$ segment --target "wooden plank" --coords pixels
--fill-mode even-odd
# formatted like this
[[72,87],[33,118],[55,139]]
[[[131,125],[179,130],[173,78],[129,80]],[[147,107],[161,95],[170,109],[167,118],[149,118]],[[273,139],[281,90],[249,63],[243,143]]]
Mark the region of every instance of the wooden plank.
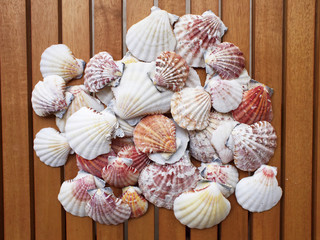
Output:
[[153,0],[127,0],[126,12],[127,20],[126,22],[127,30],[134,24],[146,17],[151,13],[151,10],[150,10],[153,5]]
[[[60,172],[60,168],[52,168],[41,162],[34,152],[34,188],[35,210],[35,237],[38,239],[58,239],[62,237],[61,210],[61,206],[57,198],[60,188],[61,183]],[[32,56],[32,82],[33,88],[42,78],[39,65],[42,53],[47,47],[58,43],[58,1],[44,0],[31,1],[31,24]],[[42,128],[51,127],[56,128],[54,117],[47,118],[39,117],[33,111],[33,139]]]
[[172,14],[174,14],[180,16],[184,15],[186,12],[186,1],[184,0],[159,0],[158,3],[159,8],[160,8],[163,10],[165,10]]
[[[262,0],[257,0],[255,3],[254,16],[254,51],[254,79],[271,87],[274,89],[274,94],[272,98],[274,117],[272,124],[275,128],[278,137],[277,142],[278,147],[276,149],[275,154],[268,164],[277,167],[278,173],[277,178],[280,185],[281,173],[281,124],[282,90],[282,37],[283,31],[282,27],[283,19],[283,2],[278,0],[271,0],[267,2]],[[252,239],[280,239],[280,202],[278,205],[269,211],[262,213],[256,213],[252,214]],[[269,40],[273,38],[273,42]]]
[[290,1],[286,1],[286,16],[284,29],[286,30],[286,50],[284,58],[286,60],[285,65],[285,106],[284,113],[285,115],[284,158],[285,163],[284,176],[283,222],[282,239],[311,239],[312,197],[312,173],[313,115],[314,47],[315,21],[315,0],[309,0],[303,1],[294,0]]
[[30,174],[29,163],[30,151],[29,119],[28,110],[30,101],[28,90],[27,61],[26,17],[26,2],[21,0],[14,0],[10,1],[2,1],[1,8],[1,47],[1,99],[2,133],[3,167],[3,176],[4,228],[4,233],[5,239],[31,239],[31,217],[33,213],[30,210]]

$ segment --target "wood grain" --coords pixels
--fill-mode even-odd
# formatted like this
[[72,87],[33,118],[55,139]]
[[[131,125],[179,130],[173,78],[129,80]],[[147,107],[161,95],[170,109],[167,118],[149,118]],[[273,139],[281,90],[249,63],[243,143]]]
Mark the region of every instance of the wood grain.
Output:
[[186,1],[184,0],[159,0],[158,3],[159,8],[160,8],[163,10],[165,10],[172,14],[174,14],[180,16],[184,15],[186,10]]
[[153,5],[153,0],[127,0],[126,13],[127,20],[126,22],[127,30],[134,24],[138,22],[149,15],[151,12],[151,10],[150,10]]

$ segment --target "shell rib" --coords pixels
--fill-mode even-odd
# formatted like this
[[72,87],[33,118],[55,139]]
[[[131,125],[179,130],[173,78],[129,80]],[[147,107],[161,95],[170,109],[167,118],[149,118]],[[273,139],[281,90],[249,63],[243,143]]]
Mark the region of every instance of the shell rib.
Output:
[[140,172],[151,162],[147,154],[144,153],[139,151],[134,145],[129,145],[122,147],[120,151],[118,153],[118,157],[123,158],[127,158],[132,159],[132,163],[131,167],[135,168],[136,169]]
[[204,131],[204,130],[200,131],[189,131],[189,135],[190,141],[189,148],[191,156],[197,160],[203,162],[211,162],[212,159],[216,156],[216,152],[212,145],[211,146],[210,138],[207,137]]
[[135,218],[139,217],[143,215],[147,212],[148,208],[148,202],[143,196],[141,191],[138,187],[130,186],[129,187],[123,188],[122,191],[123,193],[121,197],[122,201],[126,203],[130,206],[131,211],[131,215],[130,218]]

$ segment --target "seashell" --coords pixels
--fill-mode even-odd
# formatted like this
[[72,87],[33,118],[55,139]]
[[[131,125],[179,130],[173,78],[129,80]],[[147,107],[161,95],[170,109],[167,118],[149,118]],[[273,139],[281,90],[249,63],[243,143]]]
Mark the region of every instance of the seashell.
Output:
[[258,169],[257,169],[253,176],[247,177],[240,180],[236,187],[235,195],[238,203],[245,209],[251,212],[261,212],[269,210],[277,204],[281,198],[282,194],[282,189],[278,186],[278,182],[276,178],[277,172],[276,167],[263,165]]
[[110,86],[107,86],[101,89],[96,93],[96,97],[104,104],[106,105],[106,106],[110,104],[111,101],[114,97],[113,93]]
[[197,181],[199,180],[198,170],[191,164],[187,151],[184,156],[181,159],[181,160],[173,164],[167,165],[159,165],[154,163],[150,164],[145,168],[141,172],[138,183],[141,190],[146,199],[158,207],[163,207],[169,209],[173,209],[173,202],[175,198],[179,196],[183,192],[189,190],[196,186]]
[[58,199],[66,211],[76,216],[81,216],[79,217],[87,216],[85,209],[86,204],[90,200],[90,196],[87,191],[91,189],[101,188],[104,187],[105,183],[104,181],[88,173],[81,171],[79,171],[77,175],[74,179],[65,181],[62,184],[59,192]]
[[234,119],[242,123],[251,124],[260,121],[266,121],[271,122],[273,115],[271,99],[267,88],[264,84],[263,86],[258,86],[245,92],[244,92],[242,101],[237,109],[232,112]]
[[52,75],[47,77],[42,80],[44,81],[39,81],[35,86],[32,92],[32,96],[31,100],[33,109],[37,115],[42,117],[54,114],[61,119],[67,109],[69,105],[73,98],[72,94],[68,93],[65,94],[65,81],[60,77],[56,75]]
[[200,131],[189,131],[189,135],[190,141],[189,148],[191,156],[197,160],[203,162],[211,162],[214,157],[216,156],[216,152],[212,145],[211,144],[210,139],[212,138],[208,138],[204,131],[204,130]]
[[230,165],[222,165],[222,163],[220,159],[215,159],[213,162],[205,164],[203,162],[199,168],[201,175],[204,179],[218,183],[217,187],[218,186],[221,192],[226,198],[230,196],[234,191],[239,180],[239,175],[237,170],[234,166]]
[[131,210],[128,204],[124,202],[120,199],[115,197],[113,193],[111,188],[107,187],[108,188],[104,188],[89,190],[88,193],[91,197],[86,206],[85,209],[89,217],[90,217],[95,221],[99,222],[100,224],[115,225],[122,223],[129,219],[131,214]]
[[156,66],[155,75],[153,81],[154,84],[161,88],[168,89],[175,92],[179,91],[183,88],[188,77],[189,71],[189,67],[184,59],[179,55],[174,52],[165,51],[167,52],[162,52],[156,61]]
[[131,215],[130,218],[135,218],[139,217],[143,215],[147,212],[148,208],[148,202],[143,196],[141,191],[138,187],[130,186],[122,189],[122,191],[123,193],[121,198],[123,202],[127,203],[130,207],[131,211]]
[[126,65],[133,63],[136,63],[140,61],[136,58],[128,51],[125,55],[120,61]]
[[166,51],[174,51],[176,44],[176,40],[172,28],[173,23],[178,20],[178,16],[171,14],[155,6],[151,8],[151,14],[147,17],[130,27],[127,33],[126,38],[126,44],[130,52],[137,58],[143,61],[150,62],[155,60],[159,56],[161,52]]
[[185,86],[188,87],[192,88],[196,88],[197,86],[201,86],[201,81],[199,76],[195,69],[194,69],[191,67],[189,67],[189,74],[187,79],[186,82]]
[[151,162],[147,154],[144,153],[139,151],[134,145],[128,145],[123,147],[122,147],[120,151],[118,153],[118,157],[121,158],[127,158],[132,159],[132,163],[131,167],[135,168],[136,169],[140,172],[141,172],[143,168],[144,168]]
[[237,126],[233,129],[232,133],[228,140],[227,145],[233,150],[234,156],[234,162],[236,167],[244,171],[254,171],[262,165],[268,163],[270,159],[273,155],[276,147],[276,141],[277,137],[274,129],[270,123],[265,121],[260,121],[251,125],[241,124]]
[[170,109],[170,102],[173,92],[169,91],[159,92],[154,85],[150,79],[149,75],[155,72],[155,63],[142,63],[137,63],[129,64],[126,68],[124,72],[119,86],[113,89],[112,87],[115,98],[114,108],[114,112],[121,118],[126,120],[135,118],[141,116],[152,114],[167,113]]
[[217,45],[209,50],[205,55],[206,70],[209,75],[213,75],[215,73],[219,74],[222,79],[226,79],[228,80],[238,78],[242,72],[245,66],[245,60],[243,54],[238,47],[231,43],[227,42],[222,43]]
[[126,137],[132,137],[133,135],[134,127],[132,126],[126,121],[120,118],[117,118],[117,119],[119,123],[119,127],[123,130],[125,138]]
[[91,160],[102,154],[108,153],[110,150],[111,139],[115,131],[118,127],[118,123],[116,117],[111,113],[107,111],[97,112],[94,110],[84,107],[69,117],[67,121],[65,129],[66,131],[66,136],[71,147],[77,154],[86,159]]
[[211,107],[210,95],[205,91],[201,88],[185,88],[179,92],[174,93],[171,100],[171,110],[172,116],[174,120],[179,126],[188,130],[202,130],[208,126],[208,119]]
[[159,152],[174,153],[176,150],[176,128],[174,122],[168,118],[163,115],[152,115],[144,118],[137,125],[134,130],[133,137],[135,145],[141,152],[148,153],[155,153]]
[[231,206],[230,202],[222,195],[220,191],[217,183],[213,182],[199,182],[197,186],[194,190],[187,192],[182,193],[174,202],[174,208],[173,208],[175,217],[183,224],[191,228],[195,228],[200,229],[209,228],[213,226],[218,224],[226,218],[230,212]]
[[112,143],[111,146],[115,153],[117,154],[121,151],[123,147],[130,146],[134,146],[134,143],[132,138],[126,137],[120,138],[116,137],[118,138],[112,139]]
[[74,113],[78,111],[80,108],[85,107],[91,108],[99,112],[103,110],[104,106],[101,104],[99,100],[89,95],[89,94],[83,85],[80,85],[76,86],[72,86],[68,87],[66,91],[71,94],[72,94],[74,98],[70,105],[69,106],[66,112],[63,116],[63,118],[56,118],[56,124],[59,129],[61,132],[65,132],[65,127],[67,119]]
[[85,70],[84,80],[84,84],[87,89],[91,92],[97,92],[106,86],[115,86],[119,85],[119,82],[121,78],[124,66],[121,62],[119,63],[115,62],[110,54],[106,52],[100,52],[92,57],[88,63]]
[[43,163],[52,167],[58,167],[62,166],[66,163],[69,153],[71,149],[65,137],[53,128],[42,128],[36,135],[34,142],[34,149],[37,155]]
[[108,164],[109,165],[102,169],[102,177],[106,182],[112,186],[116,187],[120,187],[120,188],[131,185],[135,185],[137,183],[139,175],[139,171],[131,166],[132,164],[132,159],[116,157],[109,157]]
[[210,111],[209,118],[209,125],[203,130],[207,137],[211,139],[213,131],[215,131],[218,127],[220,125],[227,121],[234,121],[234,120],[231,113],[230,113],[211,112]]
[[175,52],[183,57],[191,67],[204,67],[205,65],[203,57],[206,50],[210,47],[221,42],[221,39],[227,29],[221,20],[214,13],[210,11],[206,11],[201,15],[193,15],[189,14],[182,16],[176,24],[175,23],[174,31],[177,40],[177,44]]
[[45,78],[51,75],[57,75],[61,77],[66,81],[73,79],[79,79],[82,77],[85,66],[85,62],[83,60],[75,58],[75,57],[71,51],[66,45],[62,44],[55,44],[57,45],[52,45],[45,50],[41,55],[40,68],[43,78]]
[[109,153],[100,155],[95,158],[96,159],[90,160],[84,159],[84,158],[77,154],[76,155],[77,165],[79,169],[87,172],[97,177],[102,178],[102,177],[101,173],[103,168],[108,165],[108,160],[109,156],[116,156],[115,152],[111,149]]

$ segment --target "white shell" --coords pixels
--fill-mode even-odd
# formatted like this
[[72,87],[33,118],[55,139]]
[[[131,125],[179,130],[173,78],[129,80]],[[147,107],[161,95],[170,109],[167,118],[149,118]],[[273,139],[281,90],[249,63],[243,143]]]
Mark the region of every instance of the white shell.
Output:
[[126,65],[133,63],[136,63],[140,61],[136,58],[128,51],[125,55],[120,61],[121,62],[125,64]]
[[211,162],[214,157],[216,156],[216,152],[210,141],[211,137],[207,137],[205,130],[201,130],[203,131],[189,131],[189,135],[190,141],[189,148],[191,156],[197,160],[203,162]]
[[189,73],[188,77],[186,81],[186,85],[185,85],[186,87],[195,88],[198,86],[201,86],[201,81],[199,76],[195,69],[191,67],[189,67]]
[[123,130],[125,138],[126,137],[131,137],[133,136],[134,126],[132,126],[126,121],[118,117],[117,119],[119,123],[119,127]]
[[114,96],[110,86],[108,86],[104,87],[105,88],[99,90],[96,94],[96,96],[102,103],[106,105],[106,106],[110,104],[111,100],[115,97]]

